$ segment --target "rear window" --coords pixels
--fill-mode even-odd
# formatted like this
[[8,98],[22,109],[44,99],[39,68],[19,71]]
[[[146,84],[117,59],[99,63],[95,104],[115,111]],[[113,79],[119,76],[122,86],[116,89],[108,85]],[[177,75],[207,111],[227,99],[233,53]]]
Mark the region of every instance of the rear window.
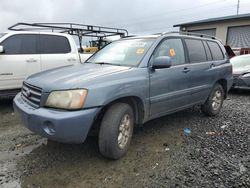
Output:
[[201,40],[191,39],[185,39],[186,45],[187,45],[189,58],[191,63],[195,63],[204,62],[206,61],[206,55],[204,47]]
[[221,49],[218,44],[219,43],[208,41],[208,44],[212,54],[213,60],[223,60],[224,58],[224,56]]
[[60,54],[69,53],[71,50],[69,42],[67,38],[62,36],[50,35],[40,35],[40,50],[41,54]]

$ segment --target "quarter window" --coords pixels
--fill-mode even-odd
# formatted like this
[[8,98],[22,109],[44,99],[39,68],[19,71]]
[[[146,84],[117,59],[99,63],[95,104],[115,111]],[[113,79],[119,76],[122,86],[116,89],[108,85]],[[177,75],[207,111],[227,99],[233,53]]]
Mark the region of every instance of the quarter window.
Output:
[[211,52],[209,48],[207,43],[204,41],[203,42],[205,49],[207,57],[208,62],[209,61],[212,61],[212,57]]
[[62,36],[48,35],[40,35],[40,48],[41,54],[58,54],[69,53],[71,50],[69,42],[67,38]]
[[185,39],[186,45],[187,45],[189,58],[191,63],[195,63],[204,62],[206,61],[206,55],[204,47],[201,40],[191,39]]
[[171,57],[173,65],[177,65],[184,64],[185,62],[185,57],[183,45],[181,39],[168,39],[164,41],[163,41],[157,49],[154,54],[154,58],[156,58],[162,56],[167,56]]
[[220,47],[219,47],[218,43],[214,42],[208,41],[208,44],[210,48],[212,54],[213,60],[223,60],[224,58],[224,56],[222,52]]
[[15,35],[11,36],[4,40],[1,44],[4,48],[5,52],[4,54],[10,55],[19,54],[36,54],[37,52],[37,44],[36,35],[32,34],[18,34],[20,35]]

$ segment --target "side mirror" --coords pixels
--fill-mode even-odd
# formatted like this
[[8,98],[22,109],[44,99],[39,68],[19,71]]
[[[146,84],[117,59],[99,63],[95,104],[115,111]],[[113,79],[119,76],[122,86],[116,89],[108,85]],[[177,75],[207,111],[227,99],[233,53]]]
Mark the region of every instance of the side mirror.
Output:
[[161,56],[156,58],[155,58],[153,62],[152,68],[155,69],[157,69],[168,68],[172,66],[172,61],[170,57],[168,56]]
[[4,53],[4,47],[0,45],[0,54]]

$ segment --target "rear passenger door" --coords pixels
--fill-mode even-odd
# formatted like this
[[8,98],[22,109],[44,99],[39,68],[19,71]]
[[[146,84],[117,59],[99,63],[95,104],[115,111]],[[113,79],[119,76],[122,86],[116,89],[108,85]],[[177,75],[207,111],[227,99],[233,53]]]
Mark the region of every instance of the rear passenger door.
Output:
[[217,74],[214,68],[215,65],[212,58],[211,52],[205,40],[204,41],[199,39],[194,39],[188,38],[190,39],[185,39],[185,41],[189,58],[191,70],[190,74],[191,76],[191,97],[190,102],[195,103],[203,103],[206,99],[217,76]]
[[70,45],[69,41],[66,37],[62,36],[54,35],[50,35],[40,34],[39,43],[39,47],[41,55],[41,60],[42,70],[45,70],[54,68],[62,66],[70,65],[76,63],[78,59],[77,58],[77,52],[73,52]]
[[190,96],[188,92],[190,80],[190,76],[189,71],[190,71],[189,66],[186,61],[182,39],[178,38],[168,38],[161,42],[160,44],[156,49],[149,63],[152,64],[154,59],[160,56],[167,56],[171,57],[172,61],[172,66],[169,68],[157,69],[150,71],[150,112],[151,118],[158,117],[167,113],[177,110],[186,106],[189,104],[189,98]]

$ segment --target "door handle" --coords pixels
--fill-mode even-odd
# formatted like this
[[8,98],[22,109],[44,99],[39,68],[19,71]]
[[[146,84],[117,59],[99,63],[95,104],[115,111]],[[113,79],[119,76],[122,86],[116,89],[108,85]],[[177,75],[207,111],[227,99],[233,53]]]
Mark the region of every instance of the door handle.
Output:
[[76,61],[76,59],[74,58],[70,58],[66,60],[70,61]]
[[38,62],[37,61],[37,60],[32,58],[25,61],[28,63]]
[[0,76],[12,76],[14,74],[12,73],[0,73]]
[[213,62],[210,66],[210,68],[216,67],[215,66],[215,64]]
[[184,73],[187,73],[191,71],[189,68],[185,67],[183,70]]

